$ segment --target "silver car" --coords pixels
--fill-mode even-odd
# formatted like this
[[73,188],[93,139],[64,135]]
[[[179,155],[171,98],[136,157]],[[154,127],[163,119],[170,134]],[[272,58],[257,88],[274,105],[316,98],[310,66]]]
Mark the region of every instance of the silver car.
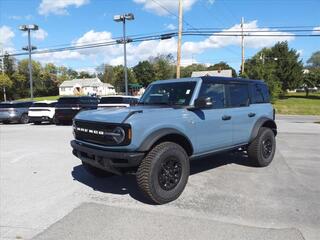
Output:
[[29,101],[23,101],[25,102],[19,101],[16,101],[12,102],[1,102],[0,105],[0,122],[5,123],[11,123],[15,122],[19,123],[26,124],[29,122],[28,111],[29,107],[31,106],[33,102]]

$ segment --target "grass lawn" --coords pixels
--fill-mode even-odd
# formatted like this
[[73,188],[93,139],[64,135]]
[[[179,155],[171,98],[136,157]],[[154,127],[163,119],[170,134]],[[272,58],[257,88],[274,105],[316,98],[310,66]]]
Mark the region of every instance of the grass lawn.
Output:
[[310,93],[308,99],[306,96],[305,98],[305,93],[288,93],[285,97],[277,100],[274,104],[275,109],[278,114],[299,115],[320,115],[320,93]]
[[[34,97],[34,101],[38,101],[49,100],[56,100],[60,97],[58,96],[47,96],[43,97]],[[32,99],[29,98],[25,98],[23,99],[19,99],[19,101],[27,101]]]

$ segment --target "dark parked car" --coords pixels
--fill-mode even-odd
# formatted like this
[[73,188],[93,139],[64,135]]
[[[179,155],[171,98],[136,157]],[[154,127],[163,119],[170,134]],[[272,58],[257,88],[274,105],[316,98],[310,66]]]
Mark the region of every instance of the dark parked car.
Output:
[[99,100],[95,97],[85,96],[76,96],[72,97],[60,97],[56,105],[55,112],[55,118],[56,124],[65,123],[71,123],[75,115],[79,112],[84,110],[88,110],[97,109],[98,101]]
[[11,123],[15,122],[25,124],[29,122],[28,111],[29,107],[34,103],[30,101],[26,101],[24,102],[4,102],[0,103],[0,122],[7,123]]

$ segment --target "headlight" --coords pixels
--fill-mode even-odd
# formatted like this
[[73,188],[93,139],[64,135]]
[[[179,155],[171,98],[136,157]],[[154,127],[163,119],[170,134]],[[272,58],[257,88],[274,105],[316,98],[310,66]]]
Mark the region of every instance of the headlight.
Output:
[[113,133],[112,136],[116,143],[118,144],[124,141],[125,137],[125,132],[123,128],[121,127],[117,127],[111,132]]

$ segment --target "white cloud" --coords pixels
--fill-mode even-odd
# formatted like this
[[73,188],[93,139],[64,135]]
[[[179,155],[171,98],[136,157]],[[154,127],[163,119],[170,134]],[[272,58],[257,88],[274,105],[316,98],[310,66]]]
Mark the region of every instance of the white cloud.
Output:
[[30,15],[21,16],[17,15],[9,16],[8,18],[12,20],[30,20],[34,17],[33,16],[29,14]]
[[13,31],[12,31],[10,27],[4,25],[0,27],[0,44],[2,49],[3,47],[4,51],[6,51],[10,52],[14,51],[12,39],[13,39],[15,35]]
[[320,26],[316,27],[314,27],[313,30],[312,34],[315,34],[320,35]]
[[298,51],[297,49],[297,52],[301,58],[302,54],[303,56],[304,50],[303,49],[299,49]]
[[[237,24],[232,27],[224,30],[220,33],[213,34],[213,35],[202,41],[196,42],[185,42],[182,47],[184,53],[200,53],[207,49],[214,48],[221,48],[232,45],[241,45],[241,36],[232,36],[239,33],[230,31],[240,31],[241,29],[240,24]],[[277,31],[267,33],[265,32],[271,29],[266,28],[258,28],[256,20],[249,22],[244,24],[244,29],[247,29],[251,31],[256,31],[258,32],[246,33],[245,40],[245,47],[250,48],[256,48],[269,47],[273,45],[279,41],[290,41],[294,39],[293,34]],[[267,35],[274,35],[276,36],[251,36],[249,35]],[[219,36],[219,34],[227,35],[231,35],[229,36]],[[290,36],[278,36],[280,35],[292,35]]]
[[[177,15],[178,7],[178,0],[132,0],[136,3],[139,4],[143,4],[143,8],[148,11],[156,14],[160,16],[170,15],[172,13]],[[183,0],[183,10],[186,11],[191,10],[192,6],[197,0]]]
[[[33,54],[33,59],[37,60],[43,63],[64,63],[64,61],[69,60],[81,60],[85,57],[82,54],[76,51],[65,51],[61,52],[46,53],[40,54]],[[40,50],[44,50],[46,49],[42,49]]]
[[85,67],[81,68],[78,68],[74,70],[78,72],[78,73],[83,72],[88,72],[90,74],[94,74],[98,71],[96,71],[95,67]]
[[[92,65],[97,65],[104,63],[114,65],[123,64],[123,44],[118,44],[116,45],[73,51],[48,54],[41,58],[49,62],[51,58],[57,61],[72,60],[82,60],[88,62]],[[145,41],[138,43],[131,43],[127,44],[127,56],[128,66],[133,66],[140,61],[161,55],[171,54],[176,58],[177,44],[177,39],[175,38],[164,40],[159,40]],[[201,41],[187,41],[182,44],[182,65],[187,65],[193,63],[197,63],[196,57],[200,54],[210,49],[216,49],[231,46],[240,46],[241,40],[240,36],[218,36],[218,34],[214,34]],[[276,42],[285,40],[290,41],[294,39],[294,36],[278,36],[279,35],[287,35],[288,33],[277,31],[272,33],[277,36],[271,37],[261,36],[263,37],[249,36],[245,36],[245,44],[246,48],[256,48],[269,47],[275,44]],[[85,44],[96,43],[109,42],[114,40],[111,33],[106,31],[98,32],[91,30],[72,42],[72,45],[76,46]],[[244,29],[267,31],[267,28],[259,28],[257,25],[257,21],[247,22],[244,26],[246,28]],[[236,34],[230,31],[236,31],[240,30],[240,25],[238,24],[221,32],[220,34]],[[251,34],[259,35],[270,34],[265,32],[256,32]]]
[[178,28],[173,24],[167,24],[166,23],[165,28],[169,30],[174,30]]
[[39,6],[38,11],[39,14],[42,15],[49,15],[50,13],[58,15],[67,15],[68,13],[68,11],[66,9],[71,6],[79,7],[89,2],[89,0],[42,0],[42,1]]
[[[41,41],[45,39],[48,35],[48,33],[44,30],[40,28],[39,30],[35,31],[31,31],[31,37],[37,40]],[[21,35],[26,36],[27,36],[27,32],[25,32]]]

